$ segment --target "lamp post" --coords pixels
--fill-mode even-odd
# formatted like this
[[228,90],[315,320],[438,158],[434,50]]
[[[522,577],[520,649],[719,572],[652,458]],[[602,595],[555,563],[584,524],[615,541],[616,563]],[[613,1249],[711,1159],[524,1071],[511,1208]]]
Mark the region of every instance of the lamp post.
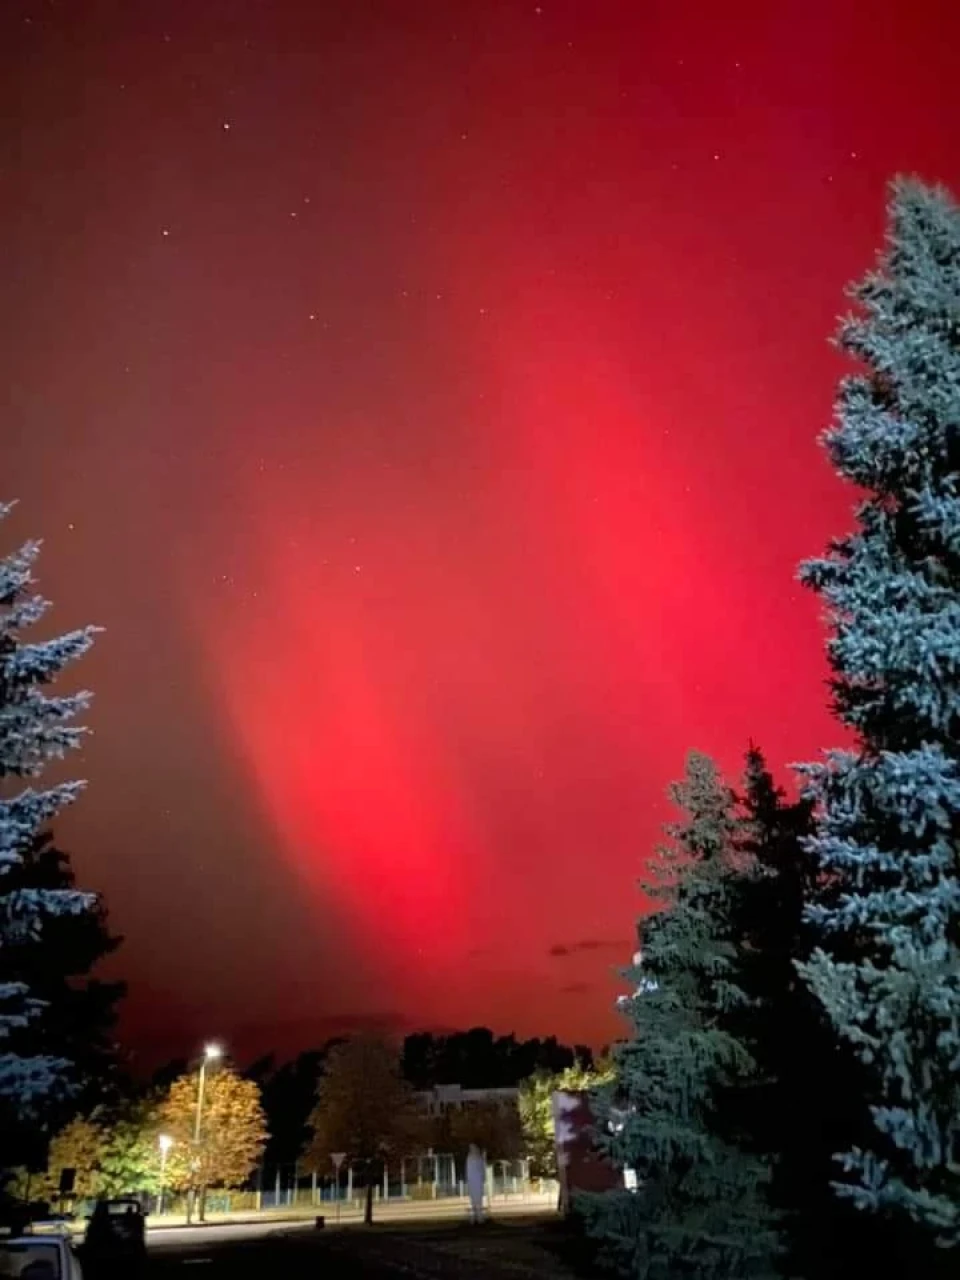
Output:
[[[202,1120],[206,1081],[207,1064],[220,1059],[223,1055],[222,1047],[212,1042],[205,1045],[199,1071],[196,1111],[193,1142],[194,1146],[194,1167],[195,1175],[199,1170],[201,1161],[200,1146],[202,1131]],[[192,1202],[195,1202],[197,1189],[194,1181],[188,1206],[187,1220],[190,1221]],[[200,1215],[202,1221],[203,1204],[201,1200]]]
[[198,1146],[201,1138],[202,1110],[204,1101],[207,1064],[222,1057],[222,1050],[220,1046],[214,1043],[210,1043],[205,1046],[199,1073],[197,1106],[195,1124],[194,1141]]
[[158,1201],[158,1214],[163,1214],[165,1206],[165,1186],[167,1157],[174,1140],[169,1135],[161,1134],[158,1139],[160,1154],[160,1183]]
[[340,1173],[341,1167],[346,1157],[346,1153],[342,1152],[331,1153],[331,1159],[334,1166],[336,1177],[336,1191],[337,1195],[336,1208],[336,1221],[339,1226],[341,1214],[341,1200]]

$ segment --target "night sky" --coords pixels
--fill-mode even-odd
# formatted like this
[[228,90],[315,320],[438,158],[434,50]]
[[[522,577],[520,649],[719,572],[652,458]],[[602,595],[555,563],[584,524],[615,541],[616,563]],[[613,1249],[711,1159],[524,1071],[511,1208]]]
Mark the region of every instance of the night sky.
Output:
[[0,17],[3,495],[22,499],[2,538],[42,534],[41,583],[60,629],[95,621],[107,629],[80,676],[96,692],[85,798],[57,828],[85,884],[103,890],[126,943],[115,968],[131,982],[124,1035],[145,1056],[188,1050],[215,1033],[241,1053],[297,1050],[338,1028],[472,1025],[600,1042],[615,1033],[613,966],[628,959],[643,864],[669,811],[663,791],[693,746],[734,770],[752,737],[779,769],[840,739],[827,711],[818,603],[794,584],[795,563],[848,525],[851,502],[816,445],[842,363],[828,345],[846,282],[868,267],[882,235],[886,179],[903,169],[960,187],[960,9],[955,0],[771,0],[749,4],[702,0],[339,0],[5,0]]

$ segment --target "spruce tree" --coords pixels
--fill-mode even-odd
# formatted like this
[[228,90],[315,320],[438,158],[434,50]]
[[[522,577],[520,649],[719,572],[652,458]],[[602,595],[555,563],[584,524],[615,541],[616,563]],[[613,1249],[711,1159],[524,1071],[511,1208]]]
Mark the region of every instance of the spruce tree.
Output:
[[[41,935],[44,923],[52,918],[96,911],[96,899],[69,886],[49,888],[25,883],[21,873],[42,829],[82,792],[83,782],[63,782],[44,788],[33,783],[48,762],[79,746],[86,730],[72,723],[90,702],[88,693],[58,695],[44,691],[67,666],[88,651],[96,630],[89,627],[51,639],[28,643],[21,636],[45,615],[49,603],[35,593],[32,569],[40,550],[40,543],[31,541],[0,561],[0,958]],[[32,1019],[42,1016],[43,997],[20,976],[0,978],[0,1099],[14,1106],[21,1119],[39,1112],[46,1101],[70,1088],[71,1061],[59,1052],[18,1050],[16,1042]],[[11,505],[0,505],[0,519],[10,513]]]
[[[4,1132],[4,1156],[28,1167],[42,1161],[48,1135],[58,1130],[77,1114],[88,1114],[96,1107],[115,1102],[124,1088],[115,1036],[117,1005],[126,990],[122,982],[102,980],[91,972],[120,945],[121,939],[110,933],[103,899],[96,897],[89,910],[47,916],[39,922],[35,936],[8,939],[0,949],[0,982],[21,982],[39,1003],[36,1014],[7,1036],[6,1050],[26,1059],[43,1054],[70,1061],[70,1095],[47,1099],[40,1117],[35,1112],[22,1116],[17,1098],[0,1099],[0,1132]],[[3,881],[4,892],[71,890],[76,884],[69,856],[54,843],[52,833],[46,830],[34,838],[18,866],[9,866]]]
[[798,974],[797,966],[811,957],[813,931],[804,914],[817,892],[818,863],[808,841],[813,832],[813,806],[808,798],[791,801],[776,783],[760,751],[752,746],[747,753],[738,809],[736,873],[731,883],[733,930],[741,945],[741,983],[747,999],[727,1016],[727,1026],[747,1047],[759,1068],[754,1087],[731,1092],[722,1106],[746,1147],[772,1162],[771,1201],[782,1217],[788,1275],[816,1276],[820,1280],[847,1275],[854,1261],[863,1263],[864,1236],[854,1229],[851,1209],[838,1203],[830,1188],[833,1153],[862,1134],[865,1118],[862,1072],[848,1046],[841,1044],[821,1005]]
[[819,862],[821,890],[808,915],[821,943],[801,970],[842,1038],[852,1046],[868,1072],[872,1125],[863,1144],[843,1152],[837,1190],[860,1207],[895,1222],[917,1224],[922,1236],[951,1246],[960,1243],[960,578],[960,210],[944,190],[900,179],[893,185],[886,246],[875,269],[851,292],[858,309],[842,323],[838,343],[860,366],[840,387],[835,423],[823,440],[836,471],[867,495],[857,508],[855,531],[832,542],[825,557],[804,564],[800,576],[825,600],[831,632],[828,649],[836,711],[855,737],[855,746],[806,769],[818,814],[813,850]]
[[[814,861],[803,845],[802,834],[809,834],[811,805],[789,805],[773,778],[760,751],[752,746],[747,753],[737,812],[739,820],[735,834],[736,866],[730,881],[731,926],[741,945],[740,981],[747,998],[730,1011],[726,1020],[729,1029],[747,1045],[759,1069],[751,1087],[730,1099],[746,1139],[756,1150],[779,1156],[788,1143],[795,1112],[784,1105],[798,1050],[805,1049],[806,1024],[798,1036],[799,992],[803,992],[810,1007],[817,1011],[795,969],[798,961],[807,958],[802,949],[803,913],[809,894],[809,870]],[[773,1178],[773,1193],[783,1206],[783,1166],[779,1163]]]
[[[40,923],[36,937],[8,943],[0,952],[0,980],[23,982],[42,1003],[42,1011],[11,1039],[12,1046],[27,1057],[42,1050],[71,1059],[85,1095],[75,1103],[86,1112],[108,1100],[108,1089],[115,1075],[117,1053],[114,1033],[117,1020],[117,1004],[125,992],[124,983],[91,976],[99,964],[120,946],[122,939],[109,931],[106,905],[100,895],[93,895],[88,911],[48,916]],[[69,855],[55,844],[51,831],[43,831],[24,849],[19,866],[9,869],[4,886],[8,892],[73,890],[77,884]]]
[[738,946],[731,927],[730,879],[736,829],[734,798],[709,758],[692,752],[684,780],[670,791],[683,814],[653,868],[657,882],[647,889],[657,910],[641,923],[642,954],[628,975],[637,990],[620,1005],[632,1025],[632,1035],[614,1048],[615,1083],[597,1092],[598,1144],[603,1155],[636,1178],[636,1186],[577,1198],[589,1234],[596,1239],[604,1259],[635,1280],[751,1280],[776,1274],[777,1229],[765,1195],[770,1173],[765,1161],[741,1149],[729,1120],[718,1113],[718,1101],[753,1082],[756,1066],[746,1049],[725,1027],[730,1014],[745,999],[738,985]]

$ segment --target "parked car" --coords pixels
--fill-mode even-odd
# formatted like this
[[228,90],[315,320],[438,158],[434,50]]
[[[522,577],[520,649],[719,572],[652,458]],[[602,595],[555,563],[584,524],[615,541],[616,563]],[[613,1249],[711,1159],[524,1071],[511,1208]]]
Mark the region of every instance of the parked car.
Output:
[[84,1257],[93,1265],[108,1264],[116,1261],[132,1268],[144,1258],[146,1246],[145,1231],[145,1218],[140,1201],[132,1197],[98,1200],[88,1222],[84,1243]]
[[0,1237],[0,1279],[5,1280],[83,1280],[82,1268],[72,1245],[69,1233],[45,1230],[41,1233]]

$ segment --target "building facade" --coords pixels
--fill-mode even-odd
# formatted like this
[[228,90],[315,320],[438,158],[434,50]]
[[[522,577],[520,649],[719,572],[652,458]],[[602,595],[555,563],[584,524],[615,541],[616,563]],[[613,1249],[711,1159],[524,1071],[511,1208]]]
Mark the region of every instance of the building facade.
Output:
[[419,1105],[424,1114],[434,1116],[462,1110],[475,1106],[497,1105],[505,1108],[517,1106],[519,1090],[515,1087],[465,1089],[458,1084],[437,1085],[433,1089],[417,1092],[416,1097]]

